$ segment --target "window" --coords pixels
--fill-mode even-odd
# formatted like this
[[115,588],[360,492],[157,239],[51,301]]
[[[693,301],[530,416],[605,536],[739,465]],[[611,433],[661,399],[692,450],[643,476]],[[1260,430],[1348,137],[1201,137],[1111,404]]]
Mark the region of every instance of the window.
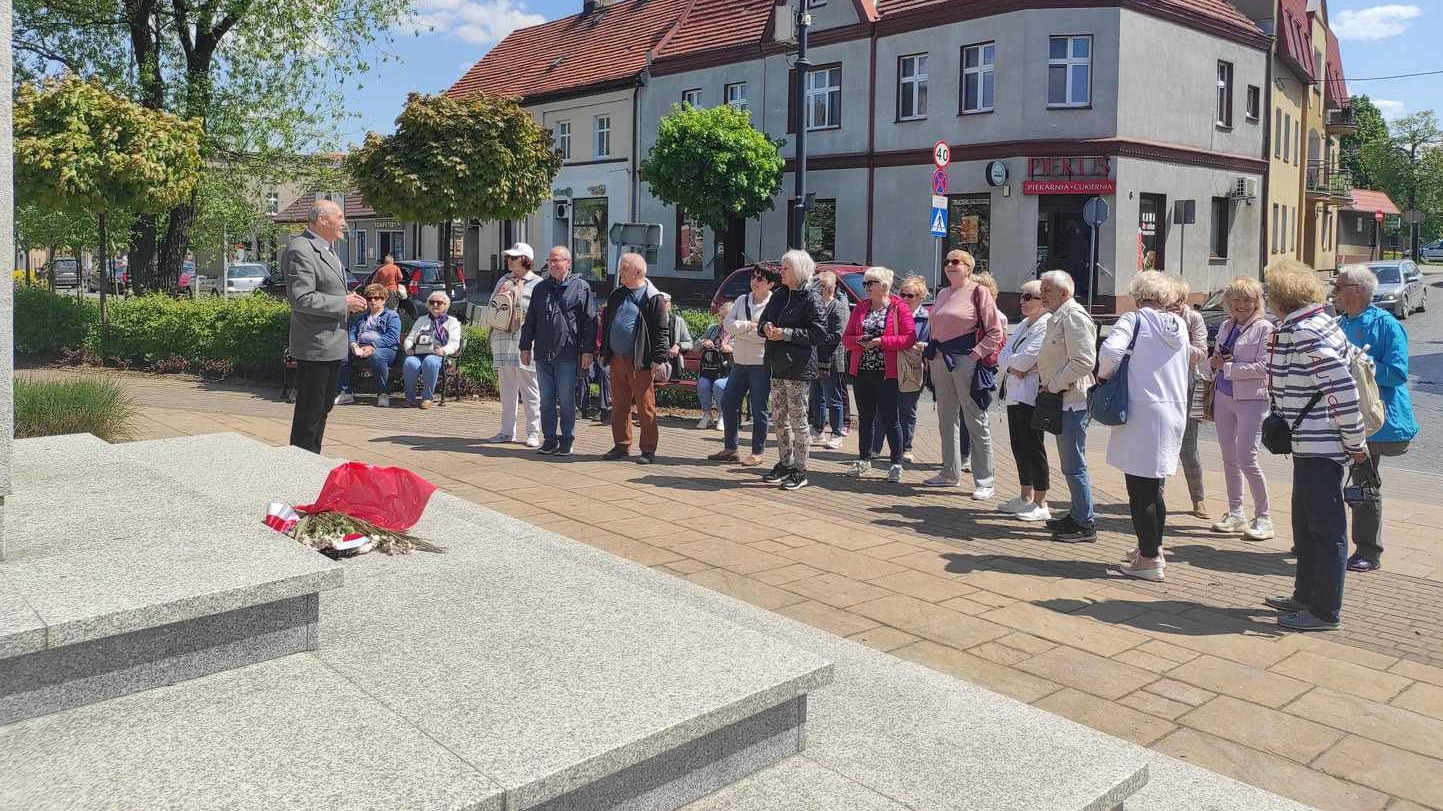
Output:
[[1256,122],[1260,119],[1261,103],[1261,92],[1259,87],[1254,85],[1247,86],[1245,115],[1248,121]]
[[1271,228],[1270,245],[1270,253],[1275,254],[1279,252],[1278,244],[1279,236],[1281,232],[1279,220],[1279,215],[1280,205],[1277,203],[1272,203],[1272,210]]
[[571,122],[567,121],[562,121],[557,124],[556,134],[557,142],[557,148],[564,160],[570,160],[572,156],[572,152],[571,145],[572,141],[571,132]]
[[595,158],[605,158],[610,156],[611,138],[611,119],[609,114],[595,117]]
[[[807,213],[803,236],[804,247],[817,262],[835,261],[835,246],[837,213],[836,198],[814,199],[811,209]],[[788,204],[788,233],[791,233],[795,221],[796,201],[793,197]]]
[[266,193],[265,210],[266,214],[276,214],[279,210],[279,196],[276,190],[271,190]]
[[1331,249],[1331,229],[1332,217],[1326,208],[1323,210],[1322,223],[1322,234],[1321,239],[1322,241],[1321,248],[1326,251]]
[[1291,118],[1290,114],[1284,114],[1283,121],[1283,126],[1281,131],[1282,145],[1282,158],[1285,163],[1291,161],[1291,155],[1290,153],[1292,140],[1291,129]]
[[951,195],[947,197],[948,207],[948,224],[947,235],[943,247],[945,251],[958,249],[965,250],[972,254],[976,262],[976,271],[990,271],[990,216],[991,194],[975,194],[971,195]]
[[1289,246],[1288,250],[1291,252],[1296,252],[1296,237],[1299,224],[1296,206],[1291,208],[1291,215],[1288,221],[1293,225],[1289,232]]
[[725,103],[736,108],[750,112],[746,82],[739,82],[725,85],[724,92],[724,97]]
[[928,80],[928,56],[923,54],[905,56],[899,57],[897,100],[897,120],[923,120],[927,114]]
[[1084,107],[1090,105],[1090,69],[1092,36],[1055,36],[1049,39],[1048,107]]
[[572,199],[572,234],[571,243],[573,258],[572,272],[588,280],[605,280],[608,270],[608,199],[604,197]]
[[1279,237],[1279,244],[1278,249],[1279,253],[1283,253],[1287,252],[1288,228],[1288,207],[1285,205],[1281,207],[1281,231]]
[[1217,61],[1217,113],[1216,122],[1219,126],[1231,127],[1233,123],[1233,79],[1234,67],[1232,63],[1224,61]]
[[1230,199],[1226,197],[1213,197],[1212,202],[1212,216],[1210,250],[1212,258],[1219,259],[1226,259],[1229,254],[1229,243],[1231,211]]
[[807,5],[808,8],[816,8],[823,7],[827,4],[827,0],[808,0]]
[[1299,164],[1302,151],[1301,133],[1303,125],[1301,118],[1294,129],[1294,134],[1295,138],[1293,154],[1293,162],[1295,166]]
[[1275,159],[1281,157],[1281,148],[1282,140],[1281,135],[1283,116],[1281,108],[1275,108],[1275,121],[1272,134]]
[[704,231],[700,221],[678,207],[676,232],[677,252],[676,262],[678,270],[699,271],[703,268]]
[[996,48],[995,43],[990,42],[963,48],[963,86],[962,113],[991,112],[994,107],[994,73]]
[[698,88],[684,90],[682,94],[682,102],[694,108],[701,108],[702,90]]
[[357,265],[365,265],[368,261],[366,239],[367,235],[366,231],[357,229],[353,232],[352,241],[355,247],[355,260]]
[[810,71],[806,74],[805,95],[804,124],[808,130],[814,130],[840,127],[841,123],[840,111],[841,105],[841,67],[831,67]]

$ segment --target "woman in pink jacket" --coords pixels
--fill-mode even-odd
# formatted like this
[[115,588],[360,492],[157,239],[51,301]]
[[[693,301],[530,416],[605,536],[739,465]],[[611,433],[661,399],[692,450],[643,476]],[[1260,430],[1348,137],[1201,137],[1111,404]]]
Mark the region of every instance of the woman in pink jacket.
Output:
[[848,468],[847,475],[859,478],[865,476],[872,466],[874,424],[887,437],[890,453],[889,481],[901,482],[904,445],[899,415],[898,353],[916,343],[916,330],[911,308],[899,297],[890,293],[895,273],[884,267],[872,267],[865,272],[863,286],[868,299],[853,308],[842,338],[843,345],[850,353],[850,371],[859,413],[859,458]]
[[[1275,537],[1270,519],[1268,489],[1257,459],[1261,425],[1269,410],[1268,387],[1268,355],[1274,327],[1263,314],[1263,289],[1259,282],[1249,277],[1239,276],[1224,290],[1223,299],[1230,316],[1220,327],[1209,363],[1214,379],[1214,416],[1226,479],[1228,511],[1213,527],[1215,531],[1243,535],[1252,540],[1265,540]],[[1243,483],[1246,478],[1254,504],[1254,518],[1250,525],[1243,513]]]

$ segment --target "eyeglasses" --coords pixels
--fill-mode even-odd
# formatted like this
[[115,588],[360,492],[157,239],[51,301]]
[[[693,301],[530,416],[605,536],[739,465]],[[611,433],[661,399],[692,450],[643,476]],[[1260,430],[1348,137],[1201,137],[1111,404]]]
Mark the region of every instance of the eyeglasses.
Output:
[[428,306],[438,306],[442,307],[446,306],[447,302],[440,300],[432,300],[427,302]]
[[918,299],[923,298],[923,294],[917,293],[904,293],[906,292],[900,294],[900,297],[906,299]]
[[864,280],[862,285],[864,289],[870,288],[876,285],[880,285],[882,283],[878,280],[872,279],[874,280]]
[[385,296],[369,296],[365,298],[368,301],[385,301],[387,297]]
[[950,259],[945,263],[949,266],[958,266],[963,264],[963,260],[959,259]]
[[1028,293],[1022,293],[1020,300],[1023,302],[1039,299],[1041,297]]

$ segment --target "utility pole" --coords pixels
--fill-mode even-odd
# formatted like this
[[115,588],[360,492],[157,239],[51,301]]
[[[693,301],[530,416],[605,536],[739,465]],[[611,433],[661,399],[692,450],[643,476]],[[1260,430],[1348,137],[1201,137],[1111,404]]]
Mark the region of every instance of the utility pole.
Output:
[[789,248],[805,250],[804,238],[807,209],[806,175],[807,159],[806,84],[811,63],[807,57],[808,39],[808,29],[812,21],[804,0],[800,1],[796,14],[798,52],[794,65],[797,84],[794,89],[793,108],[797,111],[796,130],[795,180],[795,194],[792,232],[789,236]]

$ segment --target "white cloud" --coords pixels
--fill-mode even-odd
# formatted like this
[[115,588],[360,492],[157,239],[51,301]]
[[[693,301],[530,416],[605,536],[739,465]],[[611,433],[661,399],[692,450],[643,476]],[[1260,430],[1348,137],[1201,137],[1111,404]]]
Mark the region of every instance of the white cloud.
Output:
[[1407,115],[1406,103],[1400,100],[1378,99],[1370,99],[1373,104],[1380,112],[1385,120],[1394,120]]
[[543,16],[527,11],[524,5],[513,0],[417,0],[409,17],[397,25],[404,32],[448,34],[468,43],[482,45],[497,43],[514,30],[546,22]]
[[1407,29],[1410,22],[1423,15],[1423,11],[1418,5],[1389,4],[1369,7],[1359,10],[1343,10],[1334,15],[1332,29],[1340,39],[1359,40],[1380,40],[1403,34]]

